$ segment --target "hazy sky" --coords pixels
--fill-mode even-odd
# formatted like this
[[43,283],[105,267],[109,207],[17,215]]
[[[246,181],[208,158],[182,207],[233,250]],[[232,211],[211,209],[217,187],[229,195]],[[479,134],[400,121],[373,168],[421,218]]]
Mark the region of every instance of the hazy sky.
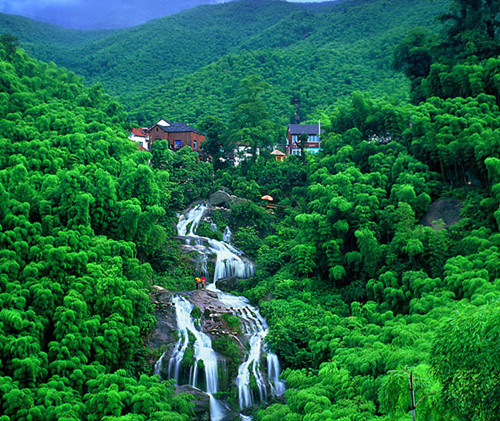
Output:
[[[225,0],[0,0],[0,13],[16,14],[42,21],[56,24],[64,27],[80,29],[107,28],[112,28],[137,25],[151,19],[167,15],[202,4],[221,3]],[[291,2],[303,2],[306,0],[287,0]],[[309,0],[306,2],[317,2],[325,0]]]

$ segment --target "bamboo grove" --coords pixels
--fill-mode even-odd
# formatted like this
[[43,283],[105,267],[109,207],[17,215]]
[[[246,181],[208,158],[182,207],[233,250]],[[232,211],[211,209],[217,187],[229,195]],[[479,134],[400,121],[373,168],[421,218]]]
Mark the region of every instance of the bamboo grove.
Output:
[[[188,420],[194,416],[191,396],[174,393],[174,383],[151,375],[151,353],[144,341],[156,325],[149,295],[153,282],[174,291],[189,288],[194,272],[176,245],[173,228],[177,213],[221,187],[248,201],[232,205],[230,213],[213,213],[218,226],[231,225],[235,244],[256,261],[256,276],[234,286],[259,306],[269,325],[268,343],[280,358],[287,389],[284,399],[253,409],[252,418],[262,421],[411,420],[410,372],[414,381],[417,420],[496,420],[500,409],[500,279],[500,115],[499,0],[453,0],[441,20],[440,33],[420,28],[410,29],[393,51],[392,66],[408,78],[408,100],[358,89],[340,103],[334,98],[320,110],[310,107],[310,121],[323,120],[322,151],[315,155],[292,156],[278,163],[265,147],[237,168],[201,160],[187,148],[173,154],[164,142],[156,142],[151,152],[140,151],[127,138],[127,114],[99,85],[87,86],[77,74],[30,58],[10,36],[2,36],[0,55],[0,421],[27,419]],[[253,76],[243,77],[228,109],[213,108],[199,120],[199,128],[207,132],[206,155],[225,158],[240,137],[254,138],[246,125],[251,120],[256,140],[271,145],[279,130],[273,117],[272,88],[257,66]],[[453,224],[445,224],[439,211],[431,224],[423,221],[433,202],[453,203],[461,211]],[[259,198],[271,194],[277,207],[269,211]],[[210,236],[210,226],[199,226]]]

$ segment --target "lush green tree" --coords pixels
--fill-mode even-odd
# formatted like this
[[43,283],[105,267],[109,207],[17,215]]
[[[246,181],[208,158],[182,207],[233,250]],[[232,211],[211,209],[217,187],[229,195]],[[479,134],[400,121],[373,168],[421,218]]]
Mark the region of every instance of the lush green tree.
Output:
[[403,71],[406,76],[411,80],[411,90],[412,100],[415,104],[419,102],[424,98],[420,86],[422,79],[426,77],[429,73],[432,62],[432,49],[435,43],[435,37],[427,28],[415,28],[410,31],[400,44],[394,49],[393,66],[396,70]]
[[19,39],[14,36],[15,35],[9,34],[4,34],[0,36],[0,44],[3,48],[6,60],[8,60],[8,61],[12,60],[16,52],[17,48],[19,44]]
[[497,55],[499,51],[498,42],[498,29],[500,22],[498,16],[500,9],[500,3],[496,0],[477,0],[473,1],[463,0],[453,0],[450,5],[450,12],[441,16],[441,21],[447,23],[447,37],[445,46],[448,55],[458,54],[461,57],[476,56],[481,59]]
[[443,383],[444,402],[451,412],[459,414],[462,419],[480,420],[492,420],[497,418],[499,410],[500,376],[497,363],[498,357],[498,341],[500,333],[498,323],[500,308],[497,300],[490,304],[476,308],[466,307],[457,310],[453,318],[448,321],[438,335],[434,344],[432,360],[438,376]]
[[213,162],[214,170],[225,168],[229,166],[231,162],[232,155],[234,152],[234,144],[232,145],[229,141],[226,124],[218,117],[214,116],[205,116],[199,123],[200,129],[206,132],[207,140],[200,145],[204,154],[204,158]]
[[[140,153],[128,139],[122,125],[125,119],[119,106],[98,87],[85,87],[82,80],[52,64],[37,63],[19,49],[8,61],[0,61],[5,89],[1,95],[9,106],[1,112],[4,127],[0,165],[0,339],[1,412],[14,419],[94,419],[138,413],[143,419],[159,415],[160,419],[188,419],[191,413],[191,405],[182,398],[173,397],[172,386],[150,378],[143,348],[143,339],[155,325],[148,293],[153,271],[146,259],[165,244],[165,228],[160,226],[167,214],[176,212],[168,198],[172,188],[159,190],[165,185],[165,171],[152,168],[147,164],[150,155]],[[121,389],[111,385],[107,390],[87,398],[93,383],[101,376],[112,376],[120,367],[117,376],[128,380]],[[179,154],[180,167],[191,165],[189,177],[196,177],[197,159]],[[144,396],[144,387],[153,393],[159,403],[150,405]],[[138,381],[143,383],[142,389],[135,387]]]
[[250,154],[254,162],[257,158],[257,149],[272,145],[273,140],[273,136],[276,130],[275,126],[269,119],[267,108],[264,98],[266,90],[270,89],[270,85],[257,76],[250,76],[241,80],[232,110],[232,118],[229,125],[229,135],[236,154],[241,153],[243,160],[247,149]]

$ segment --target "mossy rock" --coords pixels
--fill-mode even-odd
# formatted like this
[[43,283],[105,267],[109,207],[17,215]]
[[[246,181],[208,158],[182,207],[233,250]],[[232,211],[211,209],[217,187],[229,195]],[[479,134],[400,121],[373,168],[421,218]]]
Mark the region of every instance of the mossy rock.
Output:
[[208,238],[213,239],[220,241],[222,241],[223,235],[223,233],[218,230],[214,230],[210,224],[204,221],[200,222],[196,230],[197,235]]
[[225,314],[222,314],[222,318],[227,326],[232,332],[237,334],[241,334],[242,331],[241,326],[241,321],[239,317],[227,313],[223,313]]
[[201,317],[202,313],[201,309],[199,307],[195,306],[194,306],[190,314],[193,319],[199,319]]
[[250,389],[255,393],[259,393],[259,390],[256,379],[252,372],[250,372]]
[[213,349],[217,352],[225,357],[230,378],[234,378],[237,376],[238,370],[239,365],[242,363],[244,355],[234,339],[228,335],[224,335],[215,339],[212,343]]
[[189,368],[193,365],[194,361],[194,348],[190,347],[188,347],[185,351],[183,358],[181,362],[181,367],[184,368]]

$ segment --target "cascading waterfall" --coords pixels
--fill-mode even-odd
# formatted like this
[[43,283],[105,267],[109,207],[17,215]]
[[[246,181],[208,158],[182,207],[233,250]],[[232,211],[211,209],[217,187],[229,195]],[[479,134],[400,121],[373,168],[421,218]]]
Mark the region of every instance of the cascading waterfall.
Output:
[[179,297],[175,297],[171,300],[175,307],[178,331],[179,333],[179,339],[175,346],[169,361],[169,368],[168,373],[169,377],[179,381],[180,367],[186,350],[189,344],[188,328],[190,328],[192,323],[190,313],[193,307],[193,305],[186,300]]
[[242,321],[243,333],[249,336],[249,353],[247,359],[240,365],[236,381],[238,389],[238,397],[240,406],[242,409],[252,405],[256,399],[252,395],[250,387],[250,380],[252,373],[255,379],[259,392],[258,400],[263,400],[267,399],[268,391],[265,380],[260,369],[260,364],[261,356],[263,351],[267,353],[268,375],[268,382],[272,396],[281,396],[285,391],[285,385],[279,378],[280,371],[279,362],[277,356],[264,346],[264,339],[268,333],[269,329],[265,320],[260,314],[257,308],[251,305],[245,297],[237,296],[218,291],[218,296],[219,300],[232,310],[233,314],[239,317]]
[[231,243],[231,239],[232,233],[229,227],[230,226],[226,226],[223,235],[223,241],[228,244]]
[[214,273],[213,282],[211,289],[216,291],[216,281],[223,278],[248,278],[253,276],[253,265],[241,258],[242,252],[230,245],[220,241],[210,239],[208,242],[210,250],[216,254],[216,261]]
[[199,382],[198,375],[199,362],[202,361],[204,366],[205,380],[205,389],[210,398],[211,421],[218,421],[223,418],[225,411],[221,404],[212,395],[217,392],[217,357],[212,345],[210,337],[197,329],[191,316],[191,312],[194,305],[184,298],[179,296],[172,297],[172,303],[175,307],[180,338],[176,344],[169,362],[169,376],[179,381],[179,377],[180,367],[186,350],[189,344],[189,333],[194,337],[194,356],[195,362],[190,374],[190,382],[191,386],[196,387]]
[[[195,236],[195,231],[205,212],[208,207],[204,204],[199,204],[191,209],[186,215],[181,215],[177,227],[178,235],[183,237],[186,236]],[[190,229],[189,233],[187,233],[188,226]]]
[[278,360],[277,355],[267,350],[267,354],[268,376],[272,389],[273,394],[276,396],[280,396],[284,394],[285,390],[285,386],[284,382],[279,379],[280,371],[280,365]]
[[[227,226],[223,236],[224,242],[195,235],[196,229],[209,207],[204,203],[191,208],[187,214],[180,217],[177,227],[178,235],[185,238],[186,243],[193,246],[204,256],[201,260],[205,266],[203,273],[206,273],[206,263],[209,255],[215,255],[216,259],[213,280],[206,288],[216,293],[220,302],[241,319],[243,334],[248,337],[249,350],[247,359],[239,366],[237,381],[239,405],[242,409],[251,406],[254,402],[266,400],[268,395],[279,396],[285,392],[284,383],[279,379],[280,369],[277,356],[266,348],[264,341],[269,330],[266,322],[256,307],[252,306],[246,298],[219,291],[216,284],[219,279],[232,277],[237,278],[247,278],[253,276],[253,264],[242,257],[243,253],[229,243],[232,233]],[[169,362],[169,376],[179,381],[180,366],[186,350],[189,345],[189,333],[194,337],[195,363],[190,372],[190,384],[195,387],[198,382],[198,361],[202,360],[205,368],[206,392],[210,395],[211,409],[211,419],[215,421],[224,418],[224,407],[211,395],[217,392],[217,358],[212,346],[210,337],[197,329],[190,314],[194,305],[178,295],[171,300],[175,306],[179,332],[179,339],[175,346]],[[260,367],[263,352],[267,353],[267,380]],[[253,375],[259,391],[258,396],[253,396],[249,381]],[[155,366],[155,372],[159,374],[164,354]]]

